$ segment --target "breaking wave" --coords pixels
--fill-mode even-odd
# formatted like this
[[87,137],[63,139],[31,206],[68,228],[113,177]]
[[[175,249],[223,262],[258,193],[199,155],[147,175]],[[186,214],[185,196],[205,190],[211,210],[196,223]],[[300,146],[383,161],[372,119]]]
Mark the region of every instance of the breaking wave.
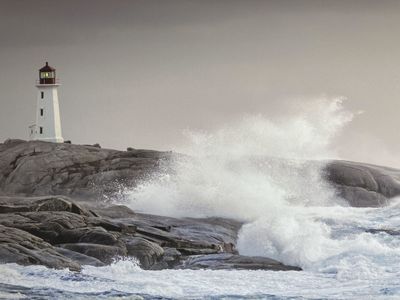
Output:
[[247,116],[238,122],[227,125],[211,133],[187,132],[190,143],[180,151],[186,155],[176,159],[173,165],[173,172],[165,171],[139,185],[126,193],[130,207],[137,211],[179,217],[207,217],[214,216],[234,218],[245,222],[239,233],[237,248],[242,255],[271,257],[287,264],[299,266],[308,271],[334,273],[338,276],[351,277],[354,271],[365,277],[386,272],[387,267],[382,267],[379,262],[382,258],[393,261],[399,261],[398,241],[387,242],[382,236],[368,233],[359,228],[368,228],[368,221],[380,210],[353,208],[348,206],[324,179],[323,169],[328,159],[336,157],[333,145],[336,137],[353,118],[353,114],[343,108],[343,99],[318,99],[299,108],[289,116],[273,120],[260,116]]
[[260,116],[247,116],[237,123],[230,124],[219,129],[212,133],[204,133],[186,132],[190,143],[180,151],[188,156],[177,157],[173,166],[174,172],[165,171],[142,183],[133,190],[127,192],[131,205],[135,210],[178,217],[187,216],[197,217],[212,216],[230,217],[250,221],[270,215],[276,215],[276,211],[286,210],[288,205],[308,206],[314,204],[331,204],[336,201],[333,190],[323,181],[321,171],[324,165],[323,161],[314,161],[335,157],[330,144],[335,135],[352,119],[353,115],[343,109],[342,99],[321,99],[312,103],[293,116],[272,121]]
[[344,126],[353,119],[353,114],[343,109],[343,99],[318,99],[300,108],[290,116],[274,120],[270,120],[262,116],[248,116],[236,123],[227,125],[211,133],[187,132],[190,142],[182,151],[186,156],[175,159],[173,173],[163,172],[128,192],[129,204],[134,210],[150,213],[179,217],[200,217],[215,216],[235,218],[246,222],[239,235],[238,246],[240,253],[248,255],[262,255],[278,259],[286,263],[307,267],[311,263],[338,252],[336,242],[331,239],[330,227],[313,216],[317,208],[343,204],[344,202],[336,196],[334,191],[323,179],[324,159],[335,157],[331,142]]

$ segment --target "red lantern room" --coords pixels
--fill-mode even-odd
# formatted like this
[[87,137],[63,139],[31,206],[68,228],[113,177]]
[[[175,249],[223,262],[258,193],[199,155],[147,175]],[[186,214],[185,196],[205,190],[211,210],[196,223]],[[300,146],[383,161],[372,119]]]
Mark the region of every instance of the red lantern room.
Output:
[[44,67],[39,70],[39,83],[42,84],[56,84],[56,70],[47,64],[49,63],[47,61],[46,64]]

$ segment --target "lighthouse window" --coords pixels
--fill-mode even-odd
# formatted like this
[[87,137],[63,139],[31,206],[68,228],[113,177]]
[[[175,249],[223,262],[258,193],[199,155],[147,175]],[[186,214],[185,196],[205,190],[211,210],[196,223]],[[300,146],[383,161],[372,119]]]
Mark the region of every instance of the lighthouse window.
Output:
[[55,77],[55,73],[53,72],[40,72],[40,78],[43,79],[49,78],[53,78]]
[[40,129],[40,134],[43,134],[43,127],[38,128]]
[[44,97],[44,92],[42,90],[41,95],[41,99],[45,98]]
[[40,116],[43,116],[44,112],[44,110],[42,109],[40,109]]

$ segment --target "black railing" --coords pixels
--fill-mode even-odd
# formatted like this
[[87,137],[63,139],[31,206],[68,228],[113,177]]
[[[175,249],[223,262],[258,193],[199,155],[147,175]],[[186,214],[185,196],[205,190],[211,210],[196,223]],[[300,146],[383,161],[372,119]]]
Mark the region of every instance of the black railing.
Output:
[[39,85],[44,84],[42,85],[55,84],[59,84],[60,82],[59,78],[54,79],[52,78],[43,78],[45,79],[40,79],[36,80],[36,84]]

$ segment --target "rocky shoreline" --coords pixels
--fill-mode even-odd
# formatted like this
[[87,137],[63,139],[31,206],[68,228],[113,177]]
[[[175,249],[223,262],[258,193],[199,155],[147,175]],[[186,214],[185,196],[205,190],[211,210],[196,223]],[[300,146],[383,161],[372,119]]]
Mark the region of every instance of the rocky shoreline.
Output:
[[[129,149],[125,151],[102,149],[98,147],[15,140],[9,140],[0,145],[0,263],[16,263],[24,265],[38,264],[53,268],[67,268],[78,271],[84,265],[103,266],[112,262],[116,259],[137,258],[142,268],[156,270],[168,268],[183,269],[251,269],[274,270],[302,270],[294,266],[287,266],[277,261],[262,257],[246,257],[238,254],[235,247],[238,232],[243,224],[239,221],[223,218],[174,218],[137,213],[122,205],[104,206],[104,198],[116,192],[121,185],[133,185],[161,167],[166,168],[176,153]],[[385,205],[393,197],[400,194],[400,170],[345,161],[332,161],[327,164],[323,172],[327,180],[351,206],[375,207]]]
[[[286,266],[274,260],[260,257],[245,257],[237,254],[235,247],[237,234],[242,224],[234,220],[219,218],[193,219],[187,218],[179,219],[135,213],[125,206],[112,206],[102,209],[88,210],[64,196],[49,196],[47,197],[18,198],[8,197],[0,197],[0,262],[5,263],[15,262],[22,265],[39,264],[54,268],[69,268],[73,270],[80,270],[82,265],[104,266],[111,263],[116,259],[130,257],[138,259],[142,268],[156,270],[168,268],[185,269],[233,269],[300,270],[298,267]],[[110,213],[119,217],[109,217]]]

